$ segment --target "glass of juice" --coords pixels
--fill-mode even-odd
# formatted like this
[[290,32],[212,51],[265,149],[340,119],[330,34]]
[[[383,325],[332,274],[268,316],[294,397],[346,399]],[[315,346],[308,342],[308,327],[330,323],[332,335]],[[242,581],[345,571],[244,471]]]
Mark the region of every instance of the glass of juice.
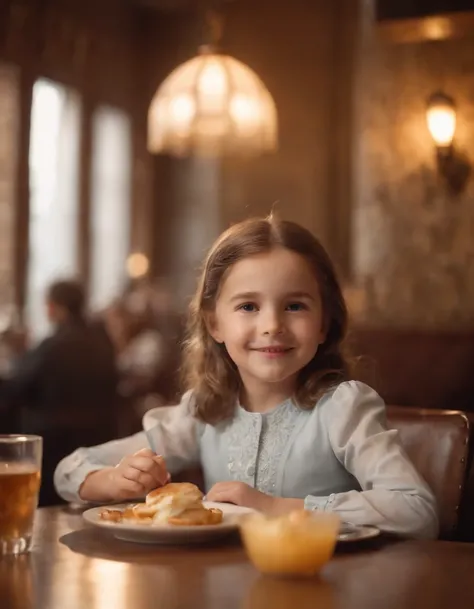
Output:
[[18,554],[29,551],[31,544],[34,517],[37,506],[41,479],[42,441],[41,436],[25,435],[0,435],[0,556],[10,554]]

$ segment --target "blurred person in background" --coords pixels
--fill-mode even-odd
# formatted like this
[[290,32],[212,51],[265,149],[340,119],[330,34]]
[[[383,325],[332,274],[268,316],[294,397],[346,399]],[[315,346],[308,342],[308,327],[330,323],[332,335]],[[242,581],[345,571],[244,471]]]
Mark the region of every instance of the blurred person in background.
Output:
[[122,413],[123,434],[125,435],[141,429],[141,420],[149,402],[146,398],[152,394],[154,406],[173,399],[178,388],[179,348],[181,336],[173,312],[171,292],[162,280],[142,278],[131,282],[120,297],[101,314],[104,326],[115,347],[117,366],[120,375],[119,392],[126,405]]
[[48,318],[54,328],[52,334],[38,345],[21,356],[10,376],[4,380],[0,388],[2,400],[12,405],[17,414],[18,428],[11,432],[38,434],[44,437],[43,475],[40,496],[40,505],[52,505],[60,501],[54,490],[53,473],[58,462],[73,449],[106,441],[117,436],[117,374],[114,349],[111,341],[102,325],[89,323],[85,314],[85,294],[80,283],[71,280],[54,282],[47,291],[46,303]]
[[125,395],[133,393],[146,393],[152,390],[155,376],[158,374],[164,358],[165,346],[161,333],[156,329],[153,318],[148,309],[133,312],[124,301],[116,301],[104,313],[105,328],[112,341],[115,348],[117,365],[120,374],[130,387],[129,389],[122,388]]

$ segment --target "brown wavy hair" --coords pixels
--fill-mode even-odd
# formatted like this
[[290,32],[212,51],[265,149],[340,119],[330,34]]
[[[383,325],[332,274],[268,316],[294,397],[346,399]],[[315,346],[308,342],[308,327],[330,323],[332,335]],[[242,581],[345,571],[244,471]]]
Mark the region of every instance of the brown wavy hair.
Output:
[[327,337],[313,358],[299,373],[294,398],[301,409],[312,409],[319,398],[330,388],[349,378],[349,363],[344,354],[343,343],[346,334],[348,317],[345,301],[332,263],[323,246],[308,230],[297,224],[270,216],[264,219],[251,219],[232,226],[220,236],[208,253],[198,284],[196,292],[190,304],[186,340],[184,345],[183,372],[186,389],[192,390],[195,401],[194,414],[199,420],[213,425],[232,417],[241,386],[241,380],[237,369],[223,345],[218,344],[209,334],[206,324],[206,316],[213,312],[224,280],[234,264],[242,259],[277,248],[285,248],[302,256],[310,263],[318,282],[322,303],[324,329]]

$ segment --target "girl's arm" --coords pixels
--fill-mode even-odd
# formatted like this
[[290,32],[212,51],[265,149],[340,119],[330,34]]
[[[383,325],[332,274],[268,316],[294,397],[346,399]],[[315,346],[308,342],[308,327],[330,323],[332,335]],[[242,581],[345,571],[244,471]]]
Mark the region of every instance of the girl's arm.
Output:
[[104,471],[109,468],[115,467],[125,456],[130,455],[149,447],[148,441],[145,432],[140,432],[131,436],[118,440],[111,441],[101,445],[87,448],[79,448],[71,454],[60,461],[56,468],[54,475],[54,484],[59,495],[67,501],[81,502],[82,500],[79,494],[79,489],[87,477],[93,472]]
[[67,501],[82,501],[79,491],[86,478],[94,472],[117,466],[123,458],[142,450],[151,448],[153,452],[164,457],[167,469],[172,475],[189,466],[199,463],[199,425],[190,412],[191,395],[187,392],[178,406],[156,408],[146,413],[143,419],[144,431],[125,438],[88,448],[79,448],[60,462],[55,471],[54,480],[57,493]]
[[308,496],[305,500],[305,508],[338,512],[342,520],[358,524],[372,524],[385,531],[420,538],[436,538],[438,534],[437,506],[434,495],[406,455],[399,441],[398,432],[387,428],[385,406],[378,394],[368,386],[357,382],[342,383],[324,406],[324,415],[332,448],[339,461],[358,481],[362,491],[350,491],[323,497]]

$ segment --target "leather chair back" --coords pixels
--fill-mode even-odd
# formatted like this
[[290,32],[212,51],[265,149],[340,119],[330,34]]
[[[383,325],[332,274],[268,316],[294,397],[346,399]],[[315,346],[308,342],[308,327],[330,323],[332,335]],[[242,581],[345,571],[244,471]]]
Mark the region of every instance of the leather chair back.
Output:
[[469,453],[470,435],[470,427],[468,418],[463,412],[457,411],[421,409],[417,408],[389,406],[387,412],[389,426],[399,430],[401,443],[415,466],[433,491],[438,502],[440,525],[440,536],[445,539],[454,537],[458,527],[459,511],[466,482],[466,473]]

